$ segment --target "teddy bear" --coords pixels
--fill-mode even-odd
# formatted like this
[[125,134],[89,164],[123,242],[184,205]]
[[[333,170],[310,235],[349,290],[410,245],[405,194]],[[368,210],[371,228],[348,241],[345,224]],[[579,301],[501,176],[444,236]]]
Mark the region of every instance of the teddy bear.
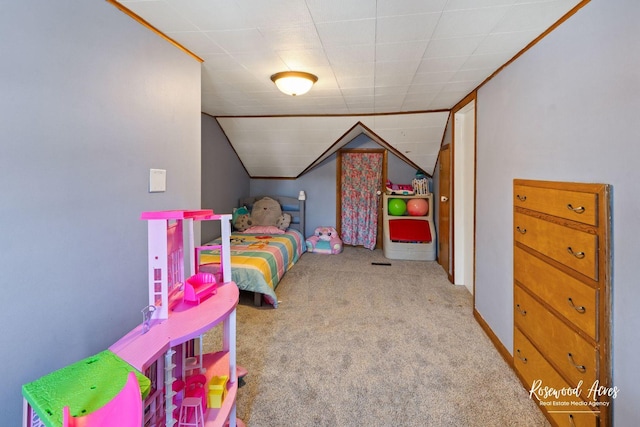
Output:
[[306,239],[306,244],[308,252],[314,252],[328,254],[338,254],[342,252],[343,244],[339,235],[335,228],[326,226],[325,226],[315,228],[314,235]]
[[254,203],[250,215],[246,207],[236,209],[235,213],[237,213],[233,223],[235,229],[241,232],[243,232],[254,226],[274,226],[283,231],[287,229],[291,222],[291,215],[287,213],[283,213],[279,203],[275,200],[268,197],[264,197]]

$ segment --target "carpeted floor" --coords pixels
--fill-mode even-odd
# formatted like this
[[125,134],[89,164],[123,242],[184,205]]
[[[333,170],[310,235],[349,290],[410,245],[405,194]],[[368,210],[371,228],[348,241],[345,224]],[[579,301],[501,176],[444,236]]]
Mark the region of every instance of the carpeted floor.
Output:
[[[449,284],[442,268],[434,262],[386,260],[380,250],[346,247],[341,255],[321,255],[308,252],[285,276],[276,291],[280,304],[278,309],[252,306],[252,296],[243,294],[238,309],[237,347],[239,363],[250,371],[238,393],[237,414],[249,427],[361,426],[549,426],[542,414],[472,316],[472,297],[466,288]],[[206,347],[218,342],[220,330],[216,329],[207,335]],[[375,266],[371,262],[390,262],[392,266]]]

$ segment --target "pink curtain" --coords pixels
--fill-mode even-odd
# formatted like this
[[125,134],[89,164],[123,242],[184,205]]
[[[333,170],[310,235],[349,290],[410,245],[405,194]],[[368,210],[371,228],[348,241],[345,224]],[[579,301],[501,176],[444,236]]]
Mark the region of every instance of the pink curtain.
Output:
[[374,249],[376,244],[378,213],[378,192],[381,180],[383,153],[342,153],[342,201],[341,230],[343,243],[356,246],[361,245],[368,249]]

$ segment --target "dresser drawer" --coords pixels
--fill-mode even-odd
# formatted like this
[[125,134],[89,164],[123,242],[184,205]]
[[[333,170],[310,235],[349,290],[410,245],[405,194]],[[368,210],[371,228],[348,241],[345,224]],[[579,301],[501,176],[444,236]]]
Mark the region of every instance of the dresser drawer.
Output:
[[535,256],[516,246],[514,250],[514,279],[545,302],[593,339],[598,340],[597,320],[598,316],[598,291],[565,273],[551,266]]
[[[532,399],[539,401],[539,405],[544,408],[559,426],[575,427],[582,426],[594,427],[598,425],[598,415],[591,411],[591,406],[585,406],[583,401],[580,397],[561,395],[557,397],[551,396],[546,398],[535,391],[532,392],[532,386],[539,386],[538,390],[544,390],[544,386],[559,390],[576,389],[571,386],[561,377],[523,334],[516,328],[514,332],[514,367],[526,384],[527,390],[530,394]],[[580,396],[584,397],[589,387],[583,385]]]
[[598,277],[598,262],[597,257],[598,239],[596,235],[570,228],[521,213],[514,212],[514,240],[527,246],[597,281]]
[[524,185],[514,184],[514,206],[518,206],[524,208],[575,221],[591,225],[597,226],[597,217],[598,195],[594,193],[590,193],[557,189],[534,187]]
[[544,307],[519,286],[514,286],[514,323],[524,334],[528,336],[537,347],[547,358],[551,365],[559,369],[572,384],[576,385],[582,380],[584,384],[592,385],[598,377],[598,353],[594,346],[577,334],[568,326]]

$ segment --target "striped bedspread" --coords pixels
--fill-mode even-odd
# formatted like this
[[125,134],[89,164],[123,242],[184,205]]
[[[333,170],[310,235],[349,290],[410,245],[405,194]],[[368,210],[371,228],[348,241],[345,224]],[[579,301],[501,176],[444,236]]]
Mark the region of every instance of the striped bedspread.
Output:
[[[277,298],[274,290],[283,276],[297,261],[306,248],[302,234],[296,230],[290,229],[284,234],[271,234],[267,235],[255,234],[233,233],[231,237],[231,261],[232,279],[240,289],[264,294],[268,303],[277,308]],[[206,264],[220,264],[219,250],[203,250],[200,254],[200,271],[208,271]],[[220,243],[217,239],[214,243]]]

